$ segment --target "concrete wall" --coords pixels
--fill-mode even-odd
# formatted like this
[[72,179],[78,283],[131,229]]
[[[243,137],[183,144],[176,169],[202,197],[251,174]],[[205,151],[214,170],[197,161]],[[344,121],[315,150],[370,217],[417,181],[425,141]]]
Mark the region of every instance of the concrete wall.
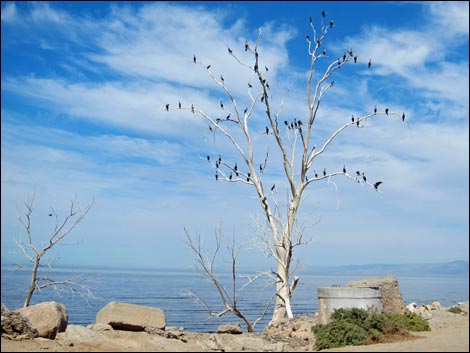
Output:
[[382,296],[381,289],[377,287],[322,287],[318,289],[319,310],[320,322],[322,324],[328,324],[331,315],[335,309],[344,308],[355,308],[366,309],[370,307],[375,307],[380,314],[382,311],[382,307],[381,300]]

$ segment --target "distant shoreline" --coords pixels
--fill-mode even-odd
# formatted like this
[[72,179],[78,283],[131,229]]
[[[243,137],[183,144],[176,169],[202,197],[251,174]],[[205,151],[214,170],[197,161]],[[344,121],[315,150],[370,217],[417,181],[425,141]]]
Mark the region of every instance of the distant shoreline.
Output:
[[[298,273],[306,275],[331,276],[350,276],[354,275],[363,276],[382,276],[391,273],[396,276],[417,277],[436,277],[440,276],[453,277],[469,277],[469,271],[470,263],[466,260],[458,260],[447,262],[425,263],[387,264],[361,264],[333,266],[318,266],[306,264]],[[193,266],[177,268],[169,267],[148,267],[142,266],[130,267],[98,265],[78,265],[64,264],[62,265],[51,266],[54,271],[67,270],[80,270],[125,271],[133,272],[137,271],[146,272],[155,272],[153,271],[176,273],[180,272],[187,273],[199,273]],[[237,273],[252,273],[263,270],[262,268],[238,266]],[[16,266],[16,263],[6,262],[2,262],[1,266],[7,268]],[[219,273],[223,274],[227,273],[231,273],[231,268],[220,268]],[[29,264],[19,264],[27,267]]]

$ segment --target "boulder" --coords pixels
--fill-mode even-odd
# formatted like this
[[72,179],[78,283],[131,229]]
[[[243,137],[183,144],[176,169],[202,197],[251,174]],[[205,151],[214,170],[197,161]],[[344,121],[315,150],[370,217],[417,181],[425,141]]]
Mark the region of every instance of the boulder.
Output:
[[1,334],[6,336],[11,339],[32,339],[38,336],[38,331],[34,328],[30,324],[29,320],[19,313],[14,311],[10,311],[5,308],[1,308],[1,325],[2,329]]
[[217,333],[239,334],[240,334],[244,333],[243,332],[241,327],[239,323],[235,324],[231,324],[219,325],[217,331]]
[[411,303],[406,306],[406,308],[407,310],[412,313],[417,313],[418,311],[418,305],[414,302]]
[[50,339],[54,339],[59,332],[63,332],[66,330],[68,321],[68,315],[65,306],[52,300],[51,302],[45,302],[19,309],[15,311],[26,317],[34,328],[37,329],[39,337],[42,337]]
[[152,327],[164,330],[166,325],[165,316],[162,309],[113,301],[109,303],[97,313],[96,320],[97,324],[110,324],[114,329],[132,331],[144,331],[146,327]]
[[88,328],[98,332],[109,331],[113,330],[112,326],[111,326],[107,324],[97,323],[96,324],[92,324],[85,326]]
[[81,342],[97,340],[102,338],[103,336],[102,334],[92,329],[83,326],[77,325],[71,325],[73,324],[67,326],[66,332],[62,332],[57,335],[56,339],[61,339],[65,340],[66,339],[73,342]]
[[357,280],[348,282],[346,286],[353,287],[362,287],[364,286],[377,287],[381,288],[382,292],[382,312],[387,313],[404,313],[406,310],[403,300],[401,292],[399,286],[397,278],[393,275],[389,275],[384,277],[372,278]]

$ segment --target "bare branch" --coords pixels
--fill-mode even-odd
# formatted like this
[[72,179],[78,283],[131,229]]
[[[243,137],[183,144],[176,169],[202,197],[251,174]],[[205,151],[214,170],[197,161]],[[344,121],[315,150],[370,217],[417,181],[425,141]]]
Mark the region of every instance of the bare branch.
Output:
[[67,291],[72,294],[79,293],[85,298],[94,298],[92,291],[86,284],[87,280],[83,279],[70,278],[58,281],[50,279],[47,275],[40,275],[39,269],[46,267],[51,268],[49,261],[45,257],[46,253],[54,246],[61,243],[64,238],[80,223],[94,204],[93,200],[82,212],[76,204],[76,196],[71,203],[69,211],[62,223],[59,223],[57,215],[53,208],[50,216],[55,215],[56,223],[54,230],[50,236],[48,243],[41,248],[36,247],[33,243],[33,239],[31,229],[31,216],[33,209],[33,205],[35,194],[35,190],[33,196],[29,198],[25,205],[26,209],[25,214],[26,221],[19,215],[19,211],[17,208],[17,218],[22,225],[26,232],[28,241],[24,243],[21,238],[21,233],[19,241],[15,241],[21,252],[32,265],[31,272],[31,279],[24,303],[24,307],[29,306],[32,296],[35,291],[50,287],[58,294],[62,291]]

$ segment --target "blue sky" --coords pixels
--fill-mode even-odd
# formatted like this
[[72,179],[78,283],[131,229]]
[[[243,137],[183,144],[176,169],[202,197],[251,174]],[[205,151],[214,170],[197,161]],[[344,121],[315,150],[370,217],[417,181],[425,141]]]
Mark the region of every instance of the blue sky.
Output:
[[[319,112],[314,139],[318,146],[350,117],[368,114],[375,105],[407,115],[406,124],[397,119],[375,119],[361,129],[346,129],[312,168],[319,170],[364,170],[371,180],[382,180],[381,193],[343,178],[314,183],[307,192],[300,216],[310,226],[304,236],[313,242],[298,250],[297,257],[305,264],[326,265],[435,262],[468,259],[469,237],[469,85],[469,3],[465,2],[27,2],[2,2],[1,21],[1,262],[21,260],[14,243],[22,230],[15,214],[36,188],[35,206],[32,219],[33,236],[43,243],[55,224],[48,215],[51,206],[62,216],[76,194],[82,208],[94,198],[93,208],[60,250],[60,264],[103,265],[126,267],[192,267],[192,254],[184,242],[184,228],[204,236],[205,244],[210,246],[215,228],[221,225],[227,236],[236,233],[238,243],[245,247],[239,258],[243,266],[275,266],[256,246],[256,221],[262,214],[253,189],[244,184],[217,182],[204,157],[208,154],[242,162],[220,135],[212,136],[205,122],[184,110],[164,111],[165,104],[199,107],[216,116],[220,113],[219,100],[229,101],[200,66],[192,63],[193,53],[204,63],[211,64],[214,75],[224,74],[225,82],[241,104],[249,99],[246,89],[250,74],[227,54],[227,45],[243,58],[245,39],[253,44],[261,27],[260,58],[269,69],[268,76],[275,108],[285,96],[281,117],[306,119],[306,79],[309,61],[305,34],[310,34],[309,15],[319,30],[322,9],[336,23],[324,42],[329,57],[318,60],[316,76],[351,47],[360,60],[335,72],[335,85],[326,95]],[[262,133],[265,125],[261,109],[257,120],[253,118],[254,140],[260,154],[275,143]],[[275,166],[263,176],[266,186],[276,182],[278,193],[285,193],[286,184]]]

